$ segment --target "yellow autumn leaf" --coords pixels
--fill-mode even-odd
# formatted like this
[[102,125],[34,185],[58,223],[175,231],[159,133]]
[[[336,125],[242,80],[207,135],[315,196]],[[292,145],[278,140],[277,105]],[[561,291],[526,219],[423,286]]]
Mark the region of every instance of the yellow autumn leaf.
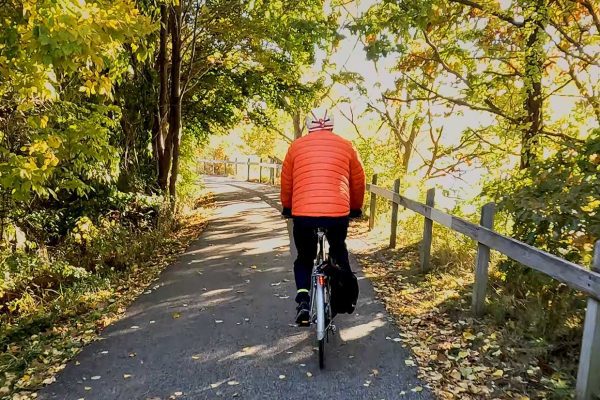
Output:
[[455,369],[450,374],[451,377],[456,380],[460,380],[462,376],[461,375],[459,371]]

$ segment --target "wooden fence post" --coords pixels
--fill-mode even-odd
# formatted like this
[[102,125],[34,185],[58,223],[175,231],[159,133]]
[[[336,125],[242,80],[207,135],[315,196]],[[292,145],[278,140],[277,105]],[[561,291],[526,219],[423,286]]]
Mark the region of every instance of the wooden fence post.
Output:
[[[600,302],[590,296],[587,301],[587,307],[584,325],[582,344],[579,363],[576,386],[576,400],[589,400],[597,398],[600,393]],[[600,272],[600,241],[596,241],[592,266],[592,270],[596,272]]]
[[247,180],[249,183],[250,179],[250,173],[251,163],[250,158],[248,158],[247,165]]
[[262,183],[262,173],[263,169],[262,164],[263,161],[262,156],[259,160],[259,183]]
[[[475,275],[472,298],[472,308],[475,315],[479,316],[483,315],[485,307],[485,301],[489,271],[490,253],[490,248],[478,242],[478,248],[476,265],[475,270]],[[480,225],[486,228],[493,229],[495,210],[495,203],[488,203],[482,207],[482,210],[480,220]]]
[[238,171],[238,166],[237,161],[238,163],[238,159],[236,156],[235,161],[235,176],[237,179]]
[[[391,229],[390,238],[390,243],[389,245],[393,250],[396,246],[397,225],[398,221],[398,203],[392,201]],[[396,179],[394,183],[393,193],[399,193],[400,185],[400,180]]]
[[[270,172],[270,179],[271,185],[275,185],[275,167],[272,166],[269,168]],[[269,161],[272,165],[274,162],[275,161],[271,158],[269,158]]]
[[[372,192],[370,193],[369,226],[369,230],[372,230],[374,226],[376,214],[376,194]],[[372,175],[372,185],[376,185],[377,183],[377,174]]]
[[[424,272],[430,270],[430,262],[431,254],[433,221],[425,216],[424,224],[423,239],[420,249],[420,258],[421,270]],[[426,200],[426,205],[434,208],[435,200],[435,188],[432,188],[427,191]]]

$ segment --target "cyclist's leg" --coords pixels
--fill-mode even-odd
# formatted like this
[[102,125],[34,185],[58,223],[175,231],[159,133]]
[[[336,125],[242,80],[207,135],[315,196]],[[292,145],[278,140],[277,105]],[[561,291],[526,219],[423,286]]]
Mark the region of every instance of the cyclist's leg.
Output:
[[294,241],[297,249],[298,256],[294,263],[294,272],[297,290],[296,301],[297,303],[309,301],[310,284],[313,266],[313,262],[316,256],[317,248],[317,236],[313,228],[307,225],[295,222],[293,230]]
[[347,270],[351,270],[349,260],[348,250],[345,242],[347,235],[349,220],[346,218],[340,218],[336,223],[327,228],[327,238],[329,245],[329,253],[334,262],[342,268]]

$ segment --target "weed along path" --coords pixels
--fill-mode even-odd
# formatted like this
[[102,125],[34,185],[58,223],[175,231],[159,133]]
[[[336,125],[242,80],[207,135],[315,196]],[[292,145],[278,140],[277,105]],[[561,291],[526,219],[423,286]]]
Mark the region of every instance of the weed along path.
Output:
[[229,398],[252,399],[433,399],[432,395],[416,377],[417,371],[407,349],[403,348],[397,330],[386,314],[382,305],[374,299],[374,293],[367,279],[361,279],[361,298],[355,314],[336,317],[339,333],[327,347],[326,370],[319,370],[314,345],[314,329],[296,328],[292,323],[295,315],[293,299],[295,292],[287,228],[277,210],[278,192],[272,187],[216,177],[206,177],[207,183],[215,195],[217,209],[207,229],[174,264],[169,267],[155,284],[131,306],[123,318],[106,329],[99,340],[89,345],[57,376],[57,380],[38,394],[40,399],[103,399],[208,399]]

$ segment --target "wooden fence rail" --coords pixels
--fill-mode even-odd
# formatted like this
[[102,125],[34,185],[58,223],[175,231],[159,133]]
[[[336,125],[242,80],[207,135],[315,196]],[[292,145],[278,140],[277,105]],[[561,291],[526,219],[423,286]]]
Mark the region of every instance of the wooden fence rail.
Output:
[[[420,263],[422,271],[429,271],[434,222],[467,236],[475,241],[478,247],[476,262],[474,269],[474,281],[472,299],[472,308],[475,315],[482,315],[485,311],[485,302],[489,270],[490,250],[495,250],[528,267],[543,273],[563,283],[588,295],[588,299],[576,387],[576,400],[591,400],[600,397],[600,240],[595,245],[594,260],[591,269],[586,268],[507,236],[501,234],[493,230],[495,207],[493,203],[486,204],[482,209],[480,224],[476,224],[434,208],[435,190],[431,188],[427,193],[425,204],[408,198],[399,193],[400,181],[395,180],[393,191],[377,186],[377,175],[373,175],[371,184],[367,184],[367,191],[370,195],[369,220],[369,230],[374,227],[377,210],[377,196],[392,202],[390,247],[395,247],[398,212],[398,205],[424,216],[423,240],[420,249]],[[248,164],[248,172],[251,164],[270,168],[274,171],[281,169],[281,165],[271,163],[200,160],[206,163]]]

